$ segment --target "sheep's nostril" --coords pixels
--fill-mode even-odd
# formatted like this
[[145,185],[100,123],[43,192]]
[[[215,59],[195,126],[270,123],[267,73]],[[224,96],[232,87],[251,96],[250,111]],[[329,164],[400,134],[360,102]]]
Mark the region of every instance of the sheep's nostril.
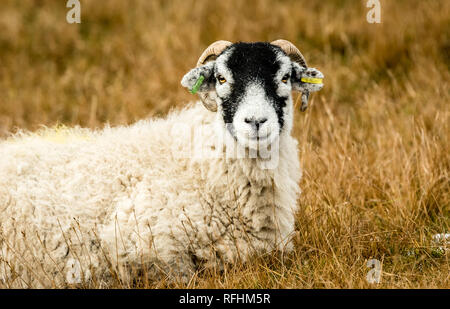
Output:
[[264,118],[259,120],[259,124],[262,124],[266,122],[267,120],[267,118]]
[[261,125],[267,121],[267,118],[253,119],[255,118],[245,118],[244,121],[252,126],[256,127],[256,130],[259,130],[260,125]]

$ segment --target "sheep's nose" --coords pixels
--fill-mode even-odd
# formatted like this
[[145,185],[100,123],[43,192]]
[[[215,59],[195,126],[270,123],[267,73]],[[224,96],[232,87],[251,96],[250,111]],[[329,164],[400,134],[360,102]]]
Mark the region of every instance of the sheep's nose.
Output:
[[267,118],[258,118],[258,119],[251,117],[253,118],[245,118],[244,121],[249,124],[253,127],[255,127],[258,132],[260,126],[261,125],[267,121]]

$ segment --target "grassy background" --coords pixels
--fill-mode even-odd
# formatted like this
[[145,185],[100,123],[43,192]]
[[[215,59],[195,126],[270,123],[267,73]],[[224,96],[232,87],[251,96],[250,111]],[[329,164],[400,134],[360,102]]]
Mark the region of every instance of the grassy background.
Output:
[[[294,42],[304,54],[309,64],[321,70],[326,76],[324,90],[312,96],[312,103],[306,113],[297,112],[293,134],[299,139],[304,176],[301,182],[303,193],[298,202],[296,252],[282,259],[275,254],[257,258],[254,263],[232,267],[221,274],[202,272],[187,287],[211,288],[450,288],[449,250],[439,250],[431,240],[432,234],[450,232],[449,159],[450,1],[382,0],[382,24],[367,24],[365,1],[271,1],[267,0],[201,1],[187,0],[161,1],[81,0],[81,24],[67,24],[65,1],[39,0],[2,0],[0,12],[0,138],[19,128],[34,130],[43,124],[49,126],[59,123],[97,128],[107,122],[114,125],[131,123],[142,118],[161,115],[194,99],[180,84],[181,77],[192,67],[205,47],[215,40],[246,41],[271,41],[282,37]],[[367,259],[378,258],[382,263],[381,283],[373,285],[366,282]],[[186,287],[162,282],[143,282],[142,287]]]

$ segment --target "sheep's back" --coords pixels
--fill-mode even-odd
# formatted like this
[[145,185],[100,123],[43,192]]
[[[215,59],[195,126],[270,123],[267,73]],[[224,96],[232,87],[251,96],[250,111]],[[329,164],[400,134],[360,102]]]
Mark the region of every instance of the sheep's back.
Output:
[[[63,128],[47,129],[34,133],[19,134],[0,143],[0,203],[1,253],[5,260],[18,254],[33,260],[46,261],[49,257],[60,267],[67,257],[71,243],[75,248],[79,242],[94,250],[99,244],[98,237],[104,227],[125,203],[133,209],[143,203],[157,214],[161,206],[179,188],[171,186],[170,180],[187,174],[187,158],[176,153],[191,146],[184,137],[189,132],[177,130],[178,124],[187,124],[191,128],[209,116],[197,105],[169,114],[166,119],[140,121],[133,125],[92,131],[78,128]],[[144,200],[150,193],[151,204]],[[65,237],[73,237],[69,244]]]

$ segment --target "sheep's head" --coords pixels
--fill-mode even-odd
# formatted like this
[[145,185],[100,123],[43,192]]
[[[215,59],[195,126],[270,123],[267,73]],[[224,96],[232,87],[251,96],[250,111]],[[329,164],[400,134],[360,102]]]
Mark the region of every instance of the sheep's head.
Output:
[[225,41],[218,41],[212,44],[206,49],[198,60],[197,67],[193,69],[184,76],[181,83],[193,92],[198,92],[205,107],[214,112],[219,112],[230,134],[241,144],[250,148],[255,148],[262,143],[270,144],[283,132],[290,132],[292,127],[293,111],[292,91],[302,91],[302,110],[306,109],[309,92],[321,90],[323,74],[316,69],[308,68],[305,59],[298,49],[290,42],[283,40],[278,40],[271,43],[262,42],[252,43],[233,43]]

